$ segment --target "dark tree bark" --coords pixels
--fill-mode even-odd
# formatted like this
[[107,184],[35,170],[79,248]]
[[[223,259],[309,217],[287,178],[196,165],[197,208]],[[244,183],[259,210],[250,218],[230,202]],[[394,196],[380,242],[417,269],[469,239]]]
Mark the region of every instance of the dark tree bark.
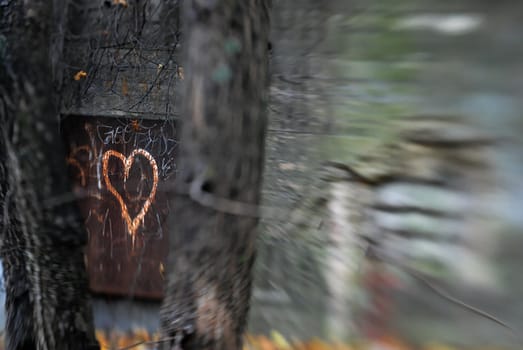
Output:
[[251,271],[255,254],[256,209],[259,204],[266,124],[267,71],[268,4],[263,0],[233,1],[186,1],[182,13],[184,22],[185,74],[183,120],[180,153],[178,159],[181,168],[176,180],[174,210],[170,220],[172,233],[170,239],[169,279],[162,311],[162,324],[164,336],[172,339],[164,349],[241,349],[243,332],[245,328],[251,288]]
[[58,64],[61,55],[62,39],[58,30],[63,23],[66,5],[61,1],[32,1],[4,1],[1,6],[0,61],[0,210],[1,214],[0,229],[7,296],[6,349],[99,349],[94,334],[92,316],[89,307],[83,249],[87,239],[74,206],[65,165],[65,158],[59,126],[58,82],[60,78]]

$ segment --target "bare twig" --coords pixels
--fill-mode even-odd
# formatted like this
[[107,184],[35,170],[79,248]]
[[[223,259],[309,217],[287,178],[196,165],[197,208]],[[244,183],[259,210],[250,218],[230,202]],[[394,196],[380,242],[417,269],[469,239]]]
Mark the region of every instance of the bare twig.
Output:
[[450,293],[434,283],[412,268],[387,257],[383,254],[379,254],[376,250],[373,250],[373,254],[377,259],[389,264],[400,269],[424,284],[429,289],[442,298],[466,310],[491,321],[509,330],[514,336],[519,337],[519,333],[510,325],[506,322],[495,316],[477,307],[471,305],[451,295]]

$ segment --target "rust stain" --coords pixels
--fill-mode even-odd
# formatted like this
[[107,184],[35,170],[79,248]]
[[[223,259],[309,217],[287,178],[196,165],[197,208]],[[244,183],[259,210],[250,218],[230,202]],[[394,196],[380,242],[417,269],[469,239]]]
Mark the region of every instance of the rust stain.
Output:
[[137,132],[141,130],[141,126],[139,120],[137,119],[132,119],[131,122],[131,126],[134,131]]

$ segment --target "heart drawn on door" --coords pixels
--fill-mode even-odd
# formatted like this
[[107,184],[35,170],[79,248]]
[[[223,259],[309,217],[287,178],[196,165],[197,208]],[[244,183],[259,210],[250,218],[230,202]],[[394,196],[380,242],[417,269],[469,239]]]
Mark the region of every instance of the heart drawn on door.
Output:
[[[157,164],[154,158],[150,153],[143,149],[135,149],[126,157],[121,153],[114,150],[107,150],[104,154],[102,160],[102,170],[106,187],[117,200],[121,208],[121,214],[126,224],[128,232],[131,235],[133,246],[136,238],[136,233],[141,224],[143,224],[145,216],[155,198],[158,182],[158,169]],[[124,170],[123,180],[125,184],[130,174],[130,170],[134,162],[135,158],[140,155],[147,159],[152,169],[153,181],[151,191],[137,215],[131,219],[127,205],[120,194],[112,184],[109,175],[108,167],[110,158],[115,157],[119,159],[123,164]]]

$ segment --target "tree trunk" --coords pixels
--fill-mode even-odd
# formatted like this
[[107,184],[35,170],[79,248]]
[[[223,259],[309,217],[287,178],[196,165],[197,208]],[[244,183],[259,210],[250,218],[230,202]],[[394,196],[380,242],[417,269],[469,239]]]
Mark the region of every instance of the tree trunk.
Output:
[[0,186],[2,257],[5,273],[7,297],[6,349],[99,349],[95,339],[91,312],[89,308],[83,249],[87,238],[79,222],[79,216],[73,202],[68,180],[59,125],[57,82],[59,76],[57,66],[61,54],[62,38],[57,30],[64,21],[66,6],[60,1],[8,1],[2,8],[0,42],[1,46],[0,71],[0,132]]
[[170,220],[171,231],[168,287],[162,310],[162,324],[164,336],[172,339],[164,349],[241,349],[243,332],[245,328],[251,288],[251,271],[255,254],[255,234],[257,223],[257,206],[259,202],[266,126],[268,6],[264,0],[237,1],[186,1],[182,17],[185,21],[184,39],[185,51],[185,90],[180,153],[178,159],[180,167],[175,186],[174,214]]

